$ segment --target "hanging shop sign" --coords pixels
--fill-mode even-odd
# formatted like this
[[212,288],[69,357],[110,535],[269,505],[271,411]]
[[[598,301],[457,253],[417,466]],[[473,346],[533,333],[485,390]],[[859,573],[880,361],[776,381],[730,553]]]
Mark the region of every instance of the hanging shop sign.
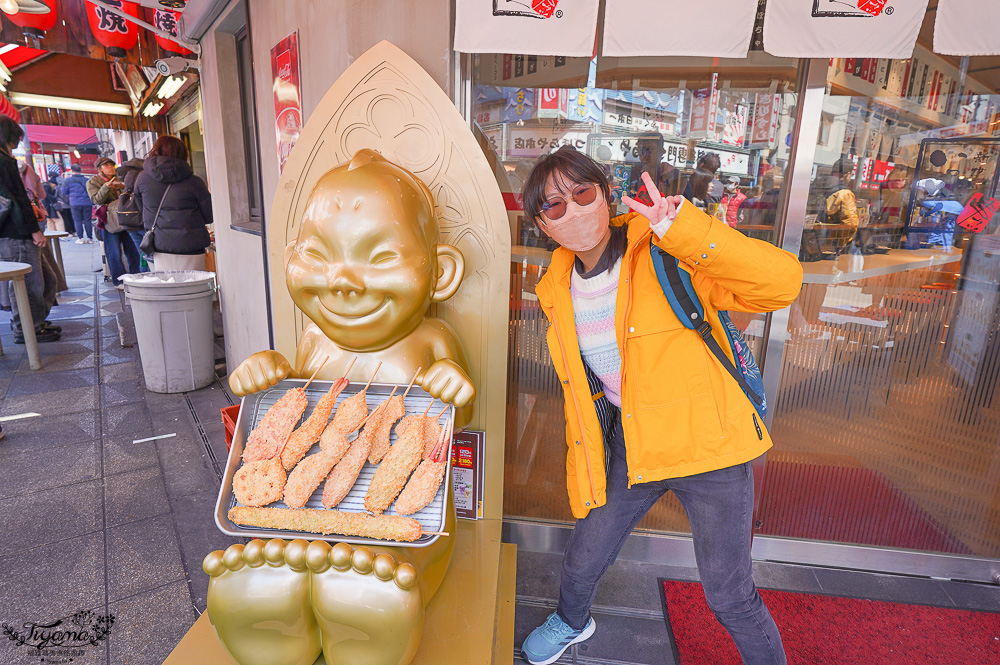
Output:
[[514,53],[536,55],[556,55],[578,57],[590,57],[594,52],[598,18],[599,0],[576,0],[570,1],[548,0],[456,0],[454,50],[468,53]]
[[768,0],[764,17],[763,34],[763,49],[774,56],[785,57],[828,58],[848,55],[865,58],[882,58],[905,59],[912,55],[919,30],[927,8],[928,0],[895,1],[888,4],[883,0]]
[[[138,43],[138,28],[136,24],[102,6],[93,3],[88,0],[86,4],[88,21],[92,32],[99,43],[105,47],[109,55],[116,58],[125,57],[128,51]],[[122,0],[105,0],[106,4],[120,9],[128,15],[138,18],[138,8],[136,4]]]
[[[753,0],[713,0],[709,2],[692,2],[688,0],[606,0],[604,19],[603,55],[611,57],[665,56],[695,56],[745,58],[749,49],[758,3]],[[665,38],[664,26],[680,26],[669,31],[669,38]]]
[[750,141],[751,145],[761,147],[774,145],[779,122],[780,99],[778,94],[756,94],[754,109],[754,115]]
[[[180,29],[179,23],[180,13],[171,10],[163,9],[156,9],[153,18],[153,23],[155,27],[176,37],[179,35]],[[186,56],[194,53],[176,41],[168,39],[158,34],[154,33],[155,40],[160,47],[166,51]]]
[[717,73],[713,73],[710,87],[696,90],[692,93],[693,100],[688,135],[692,138],[699,138],[714,139],[716,119],[718,106]]
[[[675,135],[675,125],[668,121],[668,116],[659,113],[654,109],[642,108],[631,113],[622,111],[617,112],[609,109],[605,109],[603,124],[633,131],[650,132],[657,132],[667,135]],[[633,115],[634,112],[641,112],[642,116]]]
[[56,0],[37,0],[47,6],[50,11],[42,14],[19,12],[17,14],[7,15],[7,18],[16,25],[22,27],[23,35],[33,40],[37,46],[38,40],[44,37],[44,33],[54,27],[57,21]]
[[726,109],[725,114],[725,119],[722,140],[724,144],[743,147],[746,130],[748,115],[748,106],[741,104],[737,104],[733,110]]
[[709,153],[715,153],[719,157],[721,164],[718,172],[746,175],[750,174],[750,154],[741,152],[729,151],[712,147],[697,146],[694,150],[694,155],[690,154],[687,144],[669,142],[664,145],[664,155],[660,162],[676,167],[684,167],[690,164],[696,164],[698,160]]
[[499,123],[501,120],[504,105],[503,101],[483,107],[479,106],[476,111],[475,122],[482,127]]
[[559,88],[540,88],[536,90],[537,108],[536,117],[541,118],[567,118],[568,114],[568,90]]
[[282,171],[290,153],[301,132],[302,123],[297,38],[297,30],[280,41],[271,50],[271,63],[275,112],[275,124],[279,169],[279,173]]
[[938,0],[934,29],[933,46],[935,52],[948,55],[1000,55],[1000,15],[996,10],[994,5],[985,3],[980,0]]
[[519,126],[508,126],[506,157],[511,158],[536,158],[564,146],[570,146],[582,151],[587,146],[587,133],[578,131],[568,131],[564,128],[544,126]]
[[602,89],[586,88],[580,88],[569,91],[568,117],[570,121],[600,123],[603,118],[604,95]]
[[535,90],[523,88],[509,88],[505,90],[505,103],[502,118],[502,122],[516,122],[520,120],[526,120],[534,117],[535,110],[534,106]]

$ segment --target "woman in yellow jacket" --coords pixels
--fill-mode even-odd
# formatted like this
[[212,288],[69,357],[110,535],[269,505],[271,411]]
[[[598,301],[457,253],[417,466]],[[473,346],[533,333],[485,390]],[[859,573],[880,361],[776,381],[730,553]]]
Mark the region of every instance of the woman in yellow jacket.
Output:
[[565,395],[568,495],[576,524],[563,559],[558,609],[526,638],[521,651],[530,664],[543,665],[554,662],[572,644],[589,638],[596,628],[590,610],[600,578],[615,559],[631,529],[663,494],[673,490],[689,516],[698,569],[710,608],[735,641],[745,664],[785,664],[780,634],[753,584],[750,555],[753,490],[751,463],[771,446],[770,438],[748,398],[694,330],[684,327],[669,305],[654,272],[650,242],[677,258],[690,277],[720,346],[730,351],[717,311],[769,312],[791,304],[802,286],[802,269],[795,256],[764,242],[751,239],[701,211],[681,196],[660,197],[647,173],[642,175],[652,199],[651,207],[623,196],[632,213],[610,220],[610,185],[599,165],[573,149],[561,149],[541,159],[525,183],[523,198],[526,217],[560,245],[535,292],[549,321],[548,346]]

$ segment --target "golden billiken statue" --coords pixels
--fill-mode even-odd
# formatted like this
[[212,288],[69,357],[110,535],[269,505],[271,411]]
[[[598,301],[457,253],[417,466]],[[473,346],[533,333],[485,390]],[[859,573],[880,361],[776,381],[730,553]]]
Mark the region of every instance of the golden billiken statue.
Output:
[[[285,279],[294,304],[311,320],[298,342],[294,369],[280,353],[269,349],[249,356],[230,377],[230,386],[238,396],[267,389],[287,377],[308,377],[322,366],[318,379],[335,379],[343,376],[353,357],[357,358],[347,378],[366,382],[381,361],[377,381],[404,384],[422,367],[418,382],[430,395],[456,406],[456,427],[468,425],[475,393],[464,352],[453,329],[444,321],[427,315],[431,304],[454,296],[464,276],[464,258],[456,247],[438,243],[438,229],[431,192],[416,176],[366,148],[320,178],[310,195],[297,238],[285,249]],[[441,538],[426,548],[359,547],[315,541],[256,540],[208,555],[203,566],[211,579],[208,601],[209,616],[223,643],[241,665],[311,665],[322,649],[328,664],[393,665],[410,662],[419,644],[424,607],[434,595],[447,569],[455,536]],[[449,509],[447,530],[454,531],[453,511]]]

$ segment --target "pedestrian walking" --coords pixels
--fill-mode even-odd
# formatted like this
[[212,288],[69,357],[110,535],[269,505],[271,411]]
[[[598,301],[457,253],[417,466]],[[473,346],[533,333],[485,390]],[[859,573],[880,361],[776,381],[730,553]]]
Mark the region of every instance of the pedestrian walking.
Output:
[[91,201],[87,192],[87,178],[82,175],[82,167],[78,164],[72,164],[71,169],[71,175],[65,178],[60,190],[66,194],[71,210],[78,238],[77,244],[93,243],[93,228],[92,223],[93,209]]

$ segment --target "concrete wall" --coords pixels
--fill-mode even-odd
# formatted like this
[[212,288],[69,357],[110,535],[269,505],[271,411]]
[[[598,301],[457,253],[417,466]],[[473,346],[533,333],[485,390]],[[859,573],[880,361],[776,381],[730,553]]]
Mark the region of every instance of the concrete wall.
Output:
[[[300,81],[303,118],[306,122],[330,86],[358,55],[385,38],[391,41],[417,60],[448,94],[452,94],[451,0],[423,0],[414,3],[395,0],[325,0],[321,2],[288,2],[284,0],[254,0],[249,3],[259,134],[265,225],[268,220],[279,176],[274,125],[275,119],[269,49],[293,31],[298,30]],[[242,148],[234,144],[233,126],[238,124],[238,91],[234,66],[235,52],[228,31],[240,4],[235,1],[203,38],[202,73],[202,102],[208,176],[212,185],[219,277],[222,286],[228,363],[231,370],[249,354],[269,347],[263,256],[260,237],[230,229],[229,220],[245,206],[246,194],[237,177],[242,167]]]
[[230,225],[233,220],[246,217],[248,206],[240,117],[235,42],[230,30],[242,21],[231,12],[239,12],[241,2],[231,2],[231,11],[224,12],[217,24],[202,39],[201,94],[207,178],[212,194],[217,257],[217,267],[225,329],[226,356],[230,370],[252,353],[269,347],[269,341],[262,237],[234,229]]

